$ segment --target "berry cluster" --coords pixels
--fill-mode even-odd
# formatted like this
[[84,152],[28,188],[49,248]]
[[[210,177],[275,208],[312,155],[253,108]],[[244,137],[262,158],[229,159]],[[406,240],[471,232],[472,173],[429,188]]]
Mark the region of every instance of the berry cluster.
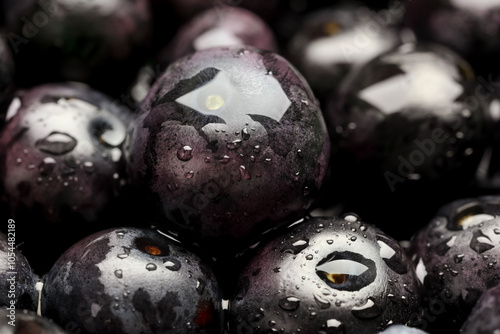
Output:
[[0,0],[0,219],[0,333],[175,333],[236,334],[267,333],[299,334],[400,333],[497,333],[500,329],[500,135],[500,98],[497,81],[500,71],[496,59],[500,53],[500,4],[493,0],[335,1],[331,2],[284,0]]

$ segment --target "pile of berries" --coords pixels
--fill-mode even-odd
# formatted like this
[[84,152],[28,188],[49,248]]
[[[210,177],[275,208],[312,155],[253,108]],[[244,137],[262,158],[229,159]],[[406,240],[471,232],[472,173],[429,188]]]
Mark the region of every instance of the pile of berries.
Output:
[[331,1],[269,0],[0,0],[0,219],[0,333],[179,333],[234,334],[271,333],[295,334],[406,333],[497,333],[500,329],[500,81],[500,2],[492,0]]

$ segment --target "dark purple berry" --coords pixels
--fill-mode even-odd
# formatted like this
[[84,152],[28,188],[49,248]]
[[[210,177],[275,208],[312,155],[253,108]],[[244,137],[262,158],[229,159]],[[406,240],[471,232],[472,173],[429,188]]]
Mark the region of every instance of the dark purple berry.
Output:
[[221,299],[218,284],[211,270],[203,259],[186,249],[180,244],[151,229],[123,228],[115,228],[98,232],[83,239],[72,246],[60,257],[45,277],[42,293],[42,314],[52,319],[60,325],[83,333],[221,333]]
[[166,68],[167,65],[176,60],[193,52],[214,47],[239,46],[251,46],[260,49],[272,51],[276,51],[277,47],[274,35],[269,26],[260,17],[248,10],[241,8],[228,6],[223,8],[212,8],[200,13],[188,22],[179,28],[171,43],[163,50],[160,60],[161,68]]
[[498,216],[500,212],[500,198],[495,196],[484,197],[456,200],[442,207],[428,225],[412,238],[409,253],[412,257],[419,280],[424,284],[427,302],[431,318],[426,320],[432,328],[454,329],[458,330],[483,292],[500,284],[500,275],[497,270],[500,263],[500,220]]
[[24,309],[34,311],[36,310],[38,302],[38,292],[36,289],[36,284],[38,281],[38,277],[33,271],[25,256],[17,249],[18,241],[16,234],[16,223],[12,220],[5,222],[8,226],[11,232],[4,233],[0,233],[0,308],[16,309],[20,310]]
[[374,226],[363,222],[355,214],[348,214],[341,218],[312,218],[287,229],[279,236],[259,248],[241,273],[239,279],[239,288],[229,304],[231,324],[230,333],[274,332],[291,333],[376,333],[393,324],[417,324],[421,315],[421,287],[415,275],[411,262],[398,242]]
[[394,26],[402,12],[383,17],[363,5],[352,3],[332,6],[306,14],[301,27],[290,40],[288,50],[289,58],[303,74],[317,96],[323,98],[336,92],[350,73],[382,53],[388,51],[401,43],[397,30]]
[[481,296],[461,328],[459,332],[463,334],[486,333],[494,333],[500,329],[500,321],[498,317],[500,313],[500,285],[497,286],[485,291]]
[[275,53],[248,48],[215,48],[199,51],[172,64],[157,81],[140,107],[140,112],[131,131],[129,154],[129,167],[133,178],[152,192],[168,219],[188,232],[191,238],[215,241],[207,247],[229,249],[242,246],[242,240],[276,226],[288,217],[301,216],[310,205],[322,183],[327,168],[329,155],[329,140],[321,111],[307,84],[287,61]]

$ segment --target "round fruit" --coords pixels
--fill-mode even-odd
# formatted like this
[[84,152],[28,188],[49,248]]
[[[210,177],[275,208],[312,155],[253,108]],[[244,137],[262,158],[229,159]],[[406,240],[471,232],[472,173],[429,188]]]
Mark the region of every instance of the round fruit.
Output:
[[421,313],[421,288],[410,261],[399,243],[374,226],[363,222],[355,214],[348,214],[341,218],[312,218],[288,229],[280,236],[260,247],[241,273],[239,280],[240,286],[229,305],[231,324],[230,333],[250,333],[256,331],[290,333],[374,333],[382,330],[391,324],[404,324],[411,325],[419,321]]
[[448,46],[454,50],[471,63],[478,73],[489,77],[500,74],[500,69],[498,65],[497,56],[500,51],[500,22],[498,18],[500,11],[500,4],[494,0],[477,1],[459,0],[405,0],[406,12],[404,19],[404,25],[411,28],[419,40],[430,41]]
[[500,329],[500,322],[498,316],[500,312],[500,285],[499,285],[484,292],[483,293],[464,324],[461,328],[460,333],[462,334],[485,333],[494,333]]
[[[338,161],[332,167],[331,193],[341,200],[352,204],[348,210],[358,212],[383,228],[392,228],[393,224],[402,225],[401,215],[411,212],[404,229],[393,229],[399,234],[431,219],[435,211],[474,182],[474,177],[486,146],[486,129],[490,122],[487,113],[487,101],[476,95],[475,79],[471,67],[453,52],[441,46],[407,43],[374,59],[360,69],[339,94],[329,99],[325,112],[325,116],[332,142],[332,161]],[[392,235],[398,239],[407,238],[411,236]],[[420,218],[411,223],[414,217]]]
[[322,184],[329,159],[329,140],[321,111],[315,98],[304,80],[284,58],[272,52],[253,49],[254,48],[215,48],[199,51],[172,64],[157,81],[139,108],[140,112],[131,131],[129,154],[129,169],[136,182],[150,189],[169,219],[194,238],[213,241],[208,247],[214,248],[221,247],[225,251],[242,246],[241,240],[258,234],[281,223],[288,217],[302,216]]
[[454,201],[442,207],[428,225],[412,238],[409,252],[416,267],[417,276],[424,285],[428,308],[428,315],[423,321],[437,329],[458,330],[484,291],[500,284],[500,276],[498,269],[500,262],[500,217],[500,197],[492,196],[485,196]]
[[0,332],[3,334],[66,334],[66,332],[51,320],[47,318],[37,315],[34,311],[20,310],[15,310],[12,312],[7,309],[2,309],[0,312]]
[[129,206],[122,206],[122,196],[126,187],[126,170],[122,150],[131,113],[113,102],[110,98],[86,86],[74,83],[40,85],[20,93],[10,105],[4,129],[0,136],[0,202],[6,209],[0,211],[3,218],[15,218],[19,223],[17,227],[18,241],[26,243],[25,252],[32,260],[37,272],[45,272],[65,249],[84,236],[109,226],[116,226],[118,217],[127,210]]
[[272,51],[276,51],[277,48],[273,33],[270,28],[260,17],[248,10],[241,8],[228,6],[220,9],[213,8],[200,13],[187,23],[180,27],[172,41],[163,51],[159,61],[162,68],[166,68],[168,64],[193,52],[214,47],[231,46],[251,46],[260,49]]
[[288,49],[289,58],[303,74],[317,96],[323,98],[335,92],[346,78],[351,71],[356,70],[368,61],[400,44],[398,32],[394,25],[402,15],[402,9],[393,9],[386,18],[362,5],[349,3],[320,9],[306,15],[301,27],[291,39]]
[[0,308],[36,310],[38,302],[38,293],[36,289],[36,284],[38,281],[38,276],[32,270],[25,256],[17,248],[16,237],[15,233],[16,227],[16,222],[8,219],[7,224],[11,232],[4,233],[0,233],[0,292]]
[[135,77],[137,71],[145,59],[150,43],[152,28],[152,15],[149,0],[104,0],[82,1],[65,0],[51,1],[26,1],[10,0],[5,3],[9,44],[13,51],[16,64],[16,84],[20,87],[30,87],[48,82],[69,81],[85,82],[96,89],[112,95],[122,94]]
[[45,277],[42,293],[42,314],[52,319],[57,323],[74,332],[78,330],[84,333],[221,333],[221,299],[217,282],[211,270],[200,257],[184,248],[179,244],[152,229],[124,228],[115,228],[98,232],[83,239],[72,246],[60,257]]
[[128,123],[131,118],[129,111],[117,105],[108,97],[86,86],[72,83],[46,84],[22,92],[10,105],[7,117],[7,124],[0,138],[1,153],[2,197],[9,205],[14,216],[20,215],[29,211],[39,210],[48,221],[63,222],[65,214],[81,215],[88,221],[96,220],[120,187],[120,178],[124,177],[124,161],[122,157],[122,145],[125,139]]

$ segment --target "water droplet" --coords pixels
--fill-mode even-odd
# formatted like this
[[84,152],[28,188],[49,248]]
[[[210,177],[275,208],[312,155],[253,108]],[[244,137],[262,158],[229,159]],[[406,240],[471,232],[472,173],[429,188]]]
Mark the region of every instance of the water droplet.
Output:
[[153,271],[157,269],[157,266],[156,265],[152,263],[148,263],[146,266],[146,269],[149,271]]
[[268,157],[269,158],[265,158],[265,163],[268,164],[272,164],[272,159]]
[[308,254],[306,257],[306,260],[312,260],[313,259],[313,255],[312,254]]
[[69,135],[64,133],[57,132],[53,132],[44,138],[36,141],[35,146],[38,149],[43,152],[55,155],[62,155],[72,151],[76,147],[77,143],[76,139]]
[[354,242],[355,241],[357,240],[357,237],[355,236],[353,236],[349,239]]
[[250,134],[248,130],[248,128],[243,128],[245,129],[242,129],[241,133],[243,141],[244,140],[249,140],[251,135]]
[[176,259],[172,258],[168,258],[163,260],[164,264],[165,268],[166,268],[172,271],[178,271],[181,267],[181,262]]
[[355,214],[349,213],[350,214],[345,214],[343,217],[343,219],[349,222],[355,222],[361,219]]
[[127,258],[129,256],[130,252],[130,248],[122,246],[123,250],[123,253],[117,255],[118,258],[123,259]]
[[229,163],[230,159],[230,157],[226,155],[223,156],[223,157],[218,160],[221,164],[225,164]]
[[87,161],[83,163],[83,167],[84,171],[90,174],[94,172],[95,171],[95,167],[93,163],[91,161]]
[[365,225],[361,225],[360,228],[360,230],[364,232],[365,230],[366,232],[367,228]]
[[276,322],[272,320],[271,320],[268,322],[269,326],[275,326],[276,324]]
[[121,270],[115,270],[114,273],[117,278],[121,279],[123,276],[123,271]]
[[288,253],[296,255],[309,246],[309,239],[304,238],[296,241],[293,243],[292,243],[291,247],[284,248],[280,251],[283,253]]
[[327,242],[330,246],[332,244],[335,242],[331,239],[328,239]]
[[298,309],[300,305],[300,301],[298,298],[291,296],[289,296],[285,298],[279,300],[279,307],[284,310],[287,311],[294,311]]
[[336,319],[328,319],[326,323],[326,331],[320,331],[320,333],[337,334],[344,334],[345,332],[345,327],[341,322]]
[[206,282],[202,279],[198,279],[197,281],[196,290],[199,295],[202,295],[204,291],[206,286]]
[[457,254],[454,258],[454,262],[457,263],[457,264],[462,262],[465,256],[464,254]]
[[242,140],[238,139],[227,143],[226,146],[227,149],[230,150],[234,150],[240,148],[242,144]]
[[314,295],[314,299],[319,307],[321,308],[319,309],[327,309],[331,306],[330,302],[329,302],[325,300],[321,297],[317,295]]
[[251,179],[251,175],[249,171],[247,170],[245,166],[243,166],[243,165],[239,167],[241,177],[246,180],[247,180]]
[[47,157],[43,159],[38,168],[40,173],[42,176],[46,176],[52,173],[54,169],[56,164],[56,160],[51,157]]
[[189,146],[184,146],[178,150],[177,153],[177,158],[182,161],[188,161],[192,159],[193,155],[193,151],[191,147]]
[[122,239],[124,236],[125,232],[121,231],[117,231],[116,234],[118,238]]
[[206,158],[205,156],[204,162],[207,163],[211,163],[212,159],[211,157],[207,156]]
[[194,171],[191,171],[187,172],[184,174],[186,178],[190,179],[193,178],[194,175]]
[[250,317],[250,321],[253,322],[258,322],[264,318],[264,310],[261,308],[254,314]]
[[500,229],[499,228],[495,228],[494,231],[495,234],[500,235]]
[[253,149],[255,153],[260,153],[261,149],[259,145],[254,146],[254,149]]
[[480,254],[491,249],[495,247],[493,243],[489,237],[484,234],[481,230],[477,230],[473,232],[473,237],[470,243],[470,247],[479,254]]
[[358,307],[353,307],[351,313],[356,317],[360,319],[370,319],[374,318],[378,316],[382,313],[382,309],[378,306],[372,298],[368,298],[367,302],[363,305]]
[[281,272],[281,268],[280,267],[276,267],[272,270],[276,273],[277,273]]

